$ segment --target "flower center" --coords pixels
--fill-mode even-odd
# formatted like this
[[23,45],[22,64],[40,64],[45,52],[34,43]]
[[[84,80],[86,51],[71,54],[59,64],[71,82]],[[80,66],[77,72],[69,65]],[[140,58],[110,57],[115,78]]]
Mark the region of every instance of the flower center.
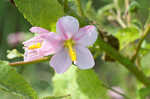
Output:
[[75,43],[72,39],[68,39],[70,40],[66,40],[64,44],[64,46],[68,48],[69,50],[69,55],[72,61],[75,62],[76,60],[76,52],[74,48],[73,47]]
[[29,50],[38,49],[36,48],[41,48],[41,43],[38,42],[38,43],[32,45],[28,47]]

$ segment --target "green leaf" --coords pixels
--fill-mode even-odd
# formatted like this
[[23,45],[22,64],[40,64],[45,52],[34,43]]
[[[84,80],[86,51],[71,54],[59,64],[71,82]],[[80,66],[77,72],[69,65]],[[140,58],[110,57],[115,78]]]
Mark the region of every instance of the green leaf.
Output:
[[107,99],[106,94],[106,89],[102,86],[101,82],[96,74],[92,69],[88,70],[80,70],[76,67],[75,66],[71,66],[69,70],[63,74],[59,75],[61,74],[55,74],[54,79],[53,77],[54,89],[54,95],[59,95],[70,94],[70,98],[68,99]]
[[7,90],[7,91],[22,95],[23,96],[29,97],[25,99],[38,99],[38,98],[37,94],[27,82],[28,81],[25,81],[23,77],[18,73],[17,73],[15,69],[8,65],[8,62],[4,61],[0,61],[0,88]]
[[114,35],[119,39],[120,45],[120,49],[124,48],[126,46],[130,43],[138,39],[139,37],[140,39],[140,34],[138,29],[134,27],[126,27],[128,28],[121,29],[118,31],[119,32]]
[[142,22],[144,24],[148,17],[149,11],[150,6],[149,8],[150,0],[136,0],[140,5],[140,7],[138,15],[137,14],[138,17]]
[[149,68],[150,64],[150,60],[149,62],[150,57],[150,53],[147,53],[146,55],[142,57],[140,63],[141,61],[141,67],[143,72],[149,77],[150,75],[150,66]]
[[55,24],[59,17],[63,16],[64,12],[62,7],[61,6],[58,2],[57,0],[15,0],[16,5],[19,9],[20,12],[23,13],[24,17],[34,26],[38,26],[48,29],[50,29],[50,26],[54,24]]
[[23,57],[23,54],[18,51],[17,49],[12,49],[14,50],[7,50],[7,54],[8,52],[7,57],[8,59],[12,59],[20,57]]
[[139,91],[140,99],[149,99],[145,97],[150,97],[150,85],[149,87],[143,88],[142,87]]
[[89,99],[99,99],[100,97],[104,97],[106,95],[105,92],[106,90],[100,85],[102,85],[101,82],[96,74],[92,69],[88,70],[81,70],[77,69],[76,74],[77,77],[76,80],[80,90],[85,94],[87,95]]
[[150,51],[150,43],[145,40],[144,40],[141,46],[140,52],[141,56],[143,56],[147,55]]
[[134,1],[130,3],[132,4],[129,5],[128,11],[131,13],[133,13],[137,12],[140,7],[140,4],[138,2]]

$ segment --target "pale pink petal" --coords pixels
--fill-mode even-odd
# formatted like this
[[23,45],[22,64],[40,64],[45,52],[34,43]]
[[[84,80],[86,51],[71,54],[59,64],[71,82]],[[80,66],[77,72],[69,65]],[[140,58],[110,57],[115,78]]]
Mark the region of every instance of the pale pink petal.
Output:
[[43,28],[39,27],[34,27],[30,28],[30,30],[31,32],[40,34],[43,33],[49,33],[49,31]]
[[64,73],[72,64],[72,62],[68,54],[67,50],[63,49],[61,51],[57,53],[51,58],[50,62],[50,66],[52,66],[55,70],[57,73]]
[[72,37],[72,35],[78,32],[79,28],[79,23],[77,19],[71,16],[65,16],[61,18],[60,18],[57,23],[56,26],[56,32],[60,34],[62,34],[60,35],[64,37],[64,39],[70,39],[68,38]]
[[30,61],[38,59],[43,57],[44,56],[40,56],[37,50],[31,50],[25,49],[24,57],[24,61]]
[[75,48],[77,56],[77,61],[74,63],[81,69],[87,69],[92,68],[95,64],[93,57],[91,53],[88,49],[88,48],[83,47],[83,46],[78,45],[76,46],[75,47]]
[[[40,35],[40,38],[44,39],[45,43],[46,46],[43,47],[46,47],[44,48],[49,47],[47,46],[52,47],[53,51],[54,49],[56,53],[57,52],[63,47],[63,42],[59,35],[58,35],[55,33],[48,33],[46,34]],[[51,46],[49,46],[49,45],[50,45]]]
[[40,44],[43,40],[39,37],[41,36],[36,36],[32,38],[24,42],[23,41],[24,46],[29,46],[35,44],[39,42]]
[[24,61],[29,61],[41,58],[41,57],[50,55],[55,53],[56,50],[50,45],[52,44],[50,44],[46,41],[42,41],[41,44],[41,48],[33,49],[31,50],[27,48],[32,45],[35,43],[33,42],[31,42],[27,44],[31,44],[31,45],[25,46],[24,45],[25,52],[24,57]]
[[[29,61],[41,58],[41,57],[50,55],[54,53],[55,51],[56,50],[52,47],[52,43],[51,45],[46,39],[45,41],[42,37],[41,39],[41,33],[40,35],[34,37],[24,42],[23,41],[25,52],[24,57],[24,61]],[[32,45],[36,45],[37,43],[41,43],[41,47],[36,49],[33,49],[31,50],[27,48]],[[49,33],[46,33],[42,34],[42,35],[46,35],[47,34],[48,36]]]
[[47,33],[40,35],[40,39],[41,38],[50,42],[54,44],[55,43],[62,42],[62,41],[61,37],[57,34],[53,32],[49,32],[51,33]]
[[95,40],[96,41],[98,34],[98,33],[95,26],[91,25],[87,25],[89,26],[86,26],[80,29],[78,33],[75,35],[74,35],[73,39],[77,41],[75,42],[78,43],[84,46],[89,46],[93,44],[94,44]]
[[57,49],[56,51],[55,49],[52,45],[52,44],[46,41],[43,41],[42,44],[41,48],[38,49],[39,55],[42,56],[46,56],[56,53]]

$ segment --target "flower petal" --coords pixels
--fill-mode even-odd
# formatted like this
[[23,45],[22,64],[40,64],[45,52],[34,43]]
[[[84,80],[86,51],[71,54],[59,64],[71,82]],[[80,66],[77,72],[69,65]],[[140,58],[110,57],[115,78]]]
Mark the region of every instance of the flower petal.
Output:
[[43,40],[39,37],[41,36],[36,36],[24,42],[23,43],[25,47],[28,46],[35,44],[39,42],[40,44]]
[[95,64],[93,57],[91,53],[88,49],[88,48],[83,47],[83,46],[78,45],[76,46],[75,47],[75,48],[77,56],[77,61],[74,63],[81,69],[87,69],[92,68]]
[[43,41],[42,43],[42,47],[38,49],[39,51],[40,56],[46,56],[56,53],[56,51],[52,44],[46,41]]
[[55,52],[61,51],[60,50],[63,46],[63,42],[59,35],[55,34],[57,33],[50,32],[49,33],[41,34],[40,37],[41,38],[45,41],[45,45],[48,45],[43,47],[45,47],[45,48],[49,46],[52,47],[53,50],[54,48]]
[[98,35],[98,33],[95,26],[91,25],[87,25],[89,26],[86,26],[80,29],[78,33],[72,38],[77,41],[75,42],[78,43],[84,46],[89,46],[93,44],[96,40]]
[[61,42],[62,39],[61,38],[59,35],[53,32],[48,32],[50,33],[45,33],[40,35],[40,39],[41,38],[48,41],[52,43]]
[[44,56],[40,56],[38,50],[31,50],[25,49],[24,57],[24,61],[30,61],[38,59],[43,57]]
[[61,51],[57,53],[52,57],[50,61],[50,65],[54,68],[57,73],[64,73],[72,64],[72,62],[67,52],[67,50],[63,49]]
[[49,31],[43,28],[39,27],[34,27],[30,28],[30,30],[31,32],[40,34],[43,33],[48,33]]
[[64,36],[65,39],[70,39],[68,38],[72,37],[73,34],[78,32],[79,28],[79,23],[77,19],[71,16],[65,16],[61,18],[60,18],[57,23],[56,26],[56,32]]

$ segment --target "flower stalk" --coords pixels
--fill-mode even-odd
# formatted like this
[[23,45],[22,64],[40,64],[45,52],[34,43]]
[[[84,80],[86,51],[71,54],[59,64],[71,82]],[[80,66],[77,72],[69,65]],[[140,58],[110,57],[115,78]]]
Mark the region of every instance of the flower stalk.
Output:
[[150,24],[148,25],[147,26],[143,34],[143,35],[138,43],[137,47],[134,54],[131,59],[133,62],[135,61],[138,55],[141,48],[141,46],[143,42],[149,33],[150,31]]
[[11,63],[8,64],[11,66],[20,66],[32,64],[43,62],[47,61],[51,58],[49,57],[43,57],[35,60],[29,61],[22,61]]
[[84,13],[81,5],[81,1],[80,0],[76,0],[77,9],[80,16],[84,16]]
[[64,11],[66,12],[68,9],[68,0],[64,0]]

